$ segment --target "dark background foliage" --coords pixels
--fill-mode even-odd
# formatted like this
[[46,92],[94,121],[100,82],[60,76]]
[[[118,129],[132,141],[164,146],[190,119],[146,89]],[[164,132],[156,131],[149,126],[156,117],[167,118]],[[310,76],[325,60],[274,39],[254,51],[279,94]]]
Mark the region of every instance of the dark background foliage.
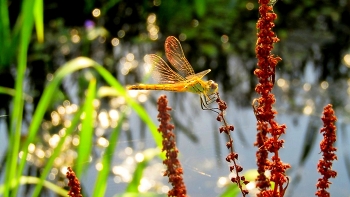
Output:
[[[238,102],[246,105],[250,104],[246,100],[252,96],[255,84],[254,77],[248,79],[230,75],[229,70],[236,66],[229,62],[229,56],[238,57],[240,66],[252,76],[256,63],[254,50],[256,29],[255,25],[258,15],[257,9],[258,5],[256,1],[216,0],[174,1],[170,0],[164,1],[157,0],[151,1],[81,1],[57,1],[45,0],[44,5],[44,11],[45,31],[47,40],[43,46],[37,47],[33,45],[30,52],[30,67],[32,71],[29,76],[38,98],[43,87],[42,85],[47,73],[53,72],[59,65],[50,58],[54,55],[59,56],[63,54],[54,53],[61,47],[57,46],[57,42],[62,34],[68,34],[71,28],[76,28],[83,32],[87,21],[94,21],[97,26],[105,28],[108,33],[105,37],[106,41],[101,45],[105,51],[104,55],[100,57],[103,62],[109,57],[116,61],[112,54],[113,48],[109,41],[116,36],[124,43],[135,44],[145,43],[151,41],[147,37],[147,18],[150,13],[156,14],[160,33],[158,41],[154,42],[155,50],[162,51],[165,38],[169,35],[184,36],[186,40],[183,45],[187,57],[196,71],[211,68],[212,70],[208,77],[220,82],[225,91],[236,93],[235,89],[242,83],[247,83],[248,89],[240,92],[240,98]],[[275,53],[283,58],[283,62],[279,63],[277,72],[290,80],[297,79],[302,76],[308,62],[312,62],[317,73],[317,81],[338,81],[349,77],[349,72],[342,62],[342,58],[349,49],[350,23],[350,2],[345,0],[339,1],[315,1],[309,0],[298,2],[287,0],[282,0],[277,2],[274,9],[278,16],[275,29],[278,36],[282,41],[277,44]],[[66,60],[81,55],[91,56],[100,48],[95,48],[92,41],[85,41],[71,49],[70,53],[63,55]],[[12,88],[13,82],[8,65],[3,65],[1,69],[1,83]],[[9,5],[12,25],[16,21],[19,9],[19,2],[11,1]],[[94,8],[100,8],[101,16],[95,19],[91,13]],[[223,35],[228,39],[228,43],[222,43]],[[2,102],[2,108],[6,108],[8,102]],[[9,99],[4,97],[4,101]]]
[[[157,0],[131,1],[117,0],[107,1],[81,0],[72,2],[67,0],[57,1],[45,0],[44,7],[45,43],[38,43],[34,33],[28,55],[28,80],[26,91],[33,96],[33,103],[35,108],[43,91],[47,77],[51,74],[65,62],[79,56],[88,56],[101,63],[116,77],[120,76],[119,62],[128,51],[132,51],[134,46],[138,47],[138,59],[141,63],[143,55],[158,52],[165,58],[163,46],[166,36],[173,35],[180,38],[186,55],[196,72],[210,68],[209,78],[217,81],[225,92],[226,97],[233,96],[235,102],[242,106],[249,106],[256,95],[254,91],[256,80],[252,73],[256,67],[255,48],[257,28],[256,23],[258,16],[258,4],[254,1],[220,0],[201,0],[189,1]],[[305,104],[305,99],[314,97],[311,93],[298,103],[295,101],[304,83],[308,82],[313,87],[318,87],[321,82],[326,81],[331,84],[328,89],[329,101],[336,108],[344,109],[348,96],[344,90],[349,76],[348,68],[343,61],[344,55],[350,52],[350,19],[350,1],[346,0],[334,1],[325,0],[319,1],[308,0],[299,2],[288,0],[280,0],[275,4],[274,11],[279,15],[274,30],[281,41],[275,45],[274,53],[284,59],[279,63],[276,71],[278,78],[282,78],[289,82],[289,89],[285,91],[276,90],[276,94],[280,93],[283,97],[281,103],[288,103],[286,110],[301,112]],[[5,62],[0,66],[0,86],[14,88],[14,64]],[[70,88],[75,84],[81,87],[86,87],[88,82],[79,79],[83,76],[76,73],[68,85],[61,85],[60,90],[57,94],[57,99],[64,99],[73,100],[72,95],[68,94]],[[155,14],[156,18],[155,24],[159,29],[157,41],[150,40],[147,21],[150,14]],[[20,1],[9,1],[10,24],[14,27],[20,8]],[[119,79],[122,83],[129,84],[141,81],[142,75],[135,69],[130,71],[126,79]],[[11,97],[1,94],[1,101],[0,108],[5,110],[4,114],[9,114],[9,105]],[[305,73],[310,63],[316,80],[309,82]],[[110,41],[116,37],[122,43],[118,53]],[[93,26],[97,31],[95,38],[89,38],[89,26]],[[98,17],[94,17],[91,11],[98,7],[102,14]],[[80,42],[72,42],[71,38],[74,33],[80,36]],[[83,97],[83,88],[79,88],[79,98]],[[153,49],[141,47],[150,43]],[[316,107],[322,109],[323,103]]]

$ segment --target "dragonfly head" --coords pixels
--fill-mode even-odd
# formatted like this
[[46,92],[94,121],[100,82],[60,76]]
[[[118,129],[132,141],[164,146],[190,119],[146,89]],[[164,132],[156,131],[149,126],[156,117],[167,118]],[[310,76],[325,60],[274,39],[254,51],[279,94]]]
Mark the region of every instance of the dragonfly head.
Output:
[[207,94],[210,95],[211,95],[218,92],[218,84],[213,81],[214,80],[209,80],[208,83],[208,90]]

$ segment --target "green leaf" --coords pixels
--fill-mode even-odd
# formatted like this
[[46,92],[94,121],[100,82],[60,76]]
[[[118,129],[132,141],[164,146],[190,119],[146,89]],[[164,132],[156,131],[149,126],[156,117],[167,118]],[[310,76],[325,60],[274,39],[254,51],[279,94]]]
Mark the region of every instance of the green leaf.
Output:
[[196,13],[200,18],[204,16],[206,11],[206,0],[196,0],[194,1],[195,5],[195,9]]
[[126,192],[137,193],[139,192],[138,189],[143,173],[143,172],[147,166],[148,162],[156,156],[160,154],[160,153],[159,149],[148,149],[143,152],[144,160],[138,163],[134,172],[133,175],[132,181],[129,183],[126,189]]
[[227,188],[220,196],[221,197],[229,197],[238,196],[238,193],[239,195],[241,191],[240,190],[238,186],[236,185],[238,184],[232,184],[234,183],[230,184]]
[[[16,94],[16,90],[12,88],[4,87],[0,86],[0,94],[3,93],[1,94],[6,94],[14,97]],[[25,93],[23,93],[24,98],[23,99],[29,102],[31,102],[33,98],[29,95]]]
[[[28,134],[27,138],[22,147],[22,156],[18,170],[18,174],[22,174],[24,168],[26,163],[26,159],[28,154],[28,148],[29,144],[33,142],[36,137],[42,121],[43,117],[58,89],[61,82],[63,78],[72,73],[76,71],[81,69],[90,67],[96,69],[103,78],[114,88],[118,91],[120,95],[124,97],[127,102],[136,112],[146,124],[149,128],[158,147],[161,149],[162,137],[158,132],[156,126],[148,115],[144,108],[126,94],[124,87],[120,85],[118,81],[104,68],[94,61],[88,58],[84,57],[80,57],[66,63],[55,72],[53,80],[49,82],[42,95],[32,118],[31,123],[28,130]],[[7,185],[7,190],[5,185],[5,194],[9,189],[9,185]],[[17,157],[18,153],[16,154],[8,154]],[[40,192],[40,188],[35,190]],[[10,169],[7,165],[6,169]]]
[[[14,97],[12,113],[10,119],[10,124],[9,128],[10,132],[9,151],[12,154],[7,154],[6,163],[5,178],[4,182],[5,182],[4,196],[7,197],[10,195],[10,182],[16,179],[20,179],[20,170],[18,170],[18,157],[20,146],[21,131],[22,127],[23,107],[24,104],[23,99],[23,93],[24,75],[26,70],[27,60],[27,54],[31,35],[33,27],[33,13],[34,1],[23,1],[20,16],[25,21],[22,25],[20,31],[20,36],[18,53],[17,60],[18,63],[16,76],[15,87],[16,92]],[[12,196],[16,196],[18,189],[18,185],[15,185],[11,193]]]
[[2,53],[0,56],[0,68],[9,63],[9,52],[8,48],[9,48],[11,44],[11,40],[10,33],[11,32],[10,25],[8,9],[8,1],[6,0],[0,0],[0,30],[1,28],[0,35],[0,50]]
[[22,149],[23,155],[20,164],[19,172],[22,173],[23,170],[26,163],[26,159],[28,152],[27,148],[34,140],[40,127],[43,117],[55,94],[63,78],[72,73],[80,69],[89,67],[94,66],[94,62],[87,58],[82,60],[79,59],[75,61],[68,62],[55,72],[53,80],[49,82],[44,90],[42,95],[39,101],[36,109],[33,115],[31,123],[28,130],[28,135]]
[[44,13],[43,8],[43,0],[35,0],[34,9],[34,17],[36,30],[37,36],[38,41],[42,43],[43,41],[44,43],[44,33],[43,16]]
[[111,164],[113,157],[115,151],[116,151],[115,147],[117,146],[117,142],[119,138],[120,133],[122,126],[123,121],[124,123],[125,117],[125,113],[123,112],[119,120],[118,121],[117,126],[113,131],[111,135],[109,140],[109,144],[105,151],[103,156],[102,157],[102,164],[103,168],[102,169],[98,174],[96,180],[94,189],[92,197],[93,196],[105,196],[105,192],[107,187],[108,176],[111,168]]
[[[64,189],[63,189],[59,186],[57,186],[57,185],[45,180],[44,182],[43,180],[43,186],[53,191],[57,194],[61,195],[62,196],[67,196],[68,191]],[[21,176],[19,180],[19,183],[20,185],[31,184],[38,184],[42,180],[36,177],[28,176]],[[4,190],[4,185],[0,185],[0,194],[3,194]],[[14,185],[18,184],[17,182],[16,184],[14,179],[13,182],[12,181],[11,186],[16,186]]]
[[105,14],[105,13],[109,11],[109,9],[113,7],[118,3],[121,1],[119,0],[111,0],[107,1],[106,3],[104,3],[102,8],[101,9],[101,13]]
[[76,168],[75,167],[75,172],[78,178],[82,177],[83,170],[84,171],[88,164],[89,156],[90,156],[93,144],[94,119],[93,118],[94,107],[93,102],[95,98],[96,92],[96,80],[94,77],[90,82],[87,93],[87,95],[84,106],[84,112],[83,116],[84,116],[80,133],[80,142],[78,148],[78,157],[75,164]]
[[72,134],[77,127],[80,121],[80,118],[85,108],[85,106],[82,106],[76,113],[73,118],[70,126],[66,129],[65,133],[67,133],[63,136],[62,136],[59,142],[54,150],[52,154],[46,163],[45,167],[43,168],[41,172],[40,180],[37,184],[32,195],[34,197],[39,195],[41,190],[42,186],[45,186],[45,180],[52,168],[55,160],[61,153],[62,148],[65,143],[66,138]]
[[165,194],[160,194],[148,192],[146,193],[136,193],[130,192],[126,192],[122,194],[118,194],[113,197],[167,197],[167,195]]

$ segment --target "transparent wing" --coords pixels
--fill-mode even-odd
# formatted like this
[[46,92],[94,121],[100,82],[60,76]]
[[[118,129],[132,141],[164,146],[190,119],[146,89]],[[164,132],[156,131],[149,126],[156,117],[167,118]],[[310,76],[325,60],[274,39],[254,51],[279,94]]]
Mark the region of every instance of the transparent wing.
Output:
[[179,73],[185,77],[195,74],[193,69],[192,67],[185,57],[180,43],[175,37],[171,36],[168,36],[165,42],[165,50],[167,58],[172,65],[176,68]]
[[210,69],[206,69],[208,70],[205,70],[201,72],[197,73],[193,75],[187,76],[186,79],[188,80],[195,77],[201,79],[212,70]]
[[166,83],[173,83],[185,81],[186,79],[184,78],[169,67],[167,63],[160,57],[159,56],[154,54],[149,54],[151,55],[147,55],[145,58],[146,63],[150,64],[152,68],[152,77],[158,82],[163,84]]

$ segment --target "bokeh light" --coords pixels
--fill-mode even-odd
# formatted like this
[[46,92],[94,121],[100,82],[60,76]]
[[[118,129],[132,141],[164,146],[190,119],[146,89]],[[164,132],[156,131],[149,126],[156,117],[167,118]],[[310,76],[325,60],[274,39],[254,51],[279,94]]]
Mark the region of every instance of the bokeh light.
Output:
[[254,9],[254,4],[252,2],[248,2],[246,5],[246,9],[250,11]]
[[99,17],[101,14],[101,10],[97,8],[96,8],[92,11],[92,15],[95,17]]
[[346,54],[343,58],[344,62],[347,67],[350,67],[350,54]]

